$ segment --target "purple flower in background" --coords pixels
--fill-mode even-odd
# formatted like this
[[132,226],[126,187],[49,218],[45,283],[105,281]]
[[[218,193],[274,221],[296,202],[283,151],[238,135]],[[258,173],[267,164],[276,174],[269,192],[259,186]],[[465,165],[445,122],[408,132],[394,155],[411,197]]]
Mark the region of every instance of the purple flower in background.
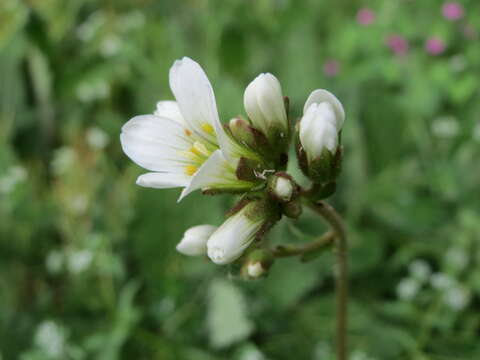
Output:
[[451,21],[455,21],[462,18],[464,15],[464,9],[462,5],[457,2],[445,2],[442,8],[442,13],[445,18]]
[[428,38],[425,44],[425,49],[429,54],[434,55],[438,55],[444,52],[445,48],[446,47],[444,42],[441,38],[437,37],[431,37],[429,38]]
[[394,34],[395,35],[390,35],[387,39],[387,45],[395,54],[400,55],[406,55],[408,51],[409,47],[408,41],[404,37],[400,35]]
[[330,59],[326,61],[323,66],[323,70],[324,74],[328,77],[333,77],[337,75],[340,69],[340,65],[338,61],[333,59]]
[[367,26],[371,24],[375,21],[375,15],[374,11],[368,8],[363,8],[358,11],[358,12],[356,17],[357,21],[360,25]]

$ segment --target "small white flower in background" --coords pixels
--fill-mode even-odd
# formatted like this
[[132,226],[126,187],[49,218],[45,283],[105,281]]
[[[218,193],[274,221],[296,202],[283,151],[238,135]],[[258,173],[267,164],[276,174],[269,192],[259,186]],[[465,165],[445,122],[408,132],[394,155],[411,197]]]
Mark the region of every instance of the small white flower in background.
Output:
[[420,289],[420,284],[416,279],[410,278],[405,278],[401,280],[397,286],[397,293],[400,299],[405,300],[411,300],[416,296]]
[[462,248],[458,247],[453,247],[449,249],[448,249],[445,255],[445,260],[448,265],[455,269],[459,271],[462,270],[468,265],[469,259],[468,253]]
[[81,215],[84,214],[87,210],[89,205],[89,201],[88,197],[84,194],[72,194],[72,195],[68,202],[67,203],[69,210],[73,213],[77,215]]
[[102,42],[100,47],[100,51],[103,56],[106,57],[114,56],[114,55],[118,54],[121,49],[122,45],[122,43],[121,39],[117,36],[113,35],[108,35],[110,36],[105,37]]
[[410,264],[408,268],[411,276],[416,279],[422,282],[426,281],[429,277],[431,273],[431,268],[429,264],[425,261],[423,260],[415,260]]
[[76,90],[76,94],[79,100],[83,102],[91,102],[95,100],[99,100],[107,98],[110,94],[110,88],[109,84],[105,81],[101,79],[94,80],[84,80],[77,86]]
[[455,137],[459,134],[460,128],[458,121],[455,117],[451,116],[443,116],[445,117],[440,117],[434,120],[431,126],[432,132],[436,137],[447,139]]
[[182,254],[190,256],[205,255],[207,254],[207,242],[212,233],[218,228],[216,226],[208,225],[199,225],[190,228],[185,232],[183,237],[179,243],[176,248]]
[[36,329],[34,341],[36,346],[38,347],[49,356],[53,358],[59,358],[64,353],[66,340],[65,331],[63,328],[53,321],[48,320],[41,323]]
[[62,252],[60,251],[55,250],[50,252],[49,253],[46,258],[46,267],[49,272],[53,274],[57,274],[61,271],[64,264],[64,256]]
[[84,250],[74,251],[68,255],[68,268],[72,273],[77,274],[82,272],[88,269],[93,259],[93,253],[89,250]]
[[180,200],[194,190],[225,189],[247,190],[253,186],[251,182],[238,180],[235,172],[242,150],[225,132],[219,119],[214,92],[206,75],[198,63],[186,57],[175,62],[170,71],[170,86],[177,101],[165,101],[159,102],[153,115],[143,115],[134,117],[123,126],[120,138],[123,150],[134,162],[151,172],[140,176],[137,180],[137,185],[155,188],[163,188],[184,187]]
[[207,242],[208,254],[209,258],[217,264],[222,265],[230,263],[238,259],[255,239],[259,232],[266,223],[275,214],[271,214],[269,209],[265,207],[266,202],[260,201],[252,201],[246,205],[236,213],[228,218],[211,236]]
[[92,147],[93,149],[100,150],[104,149],[108,144],[110,140],[109,137],[106,132],[105,132],[101,129],[97,127],[90,127],[86,132],[86,138],[88,145]]
[[70,147],[62,147],[54,152],[53,160],[52,158],[51,164],[52,170],[54,174],[58,176],[64,174],[72,167],[75,162],[76,158],[76,154],[74,150]]
[[457,281],[447,274],[441,273],[435,273],[431,275],[430,280],[432,287],[438,290],[445,290],[455,285]]
[[375,358],[371,357],[366,353],[362,351],[358,350],[355,350],[351,355],[351,360],[375,360]]
[[4,176],[0,177],[0,193],[10,193],[14,189],[16,185],[21,183],[27,179],[27,172],[25,168],[21,166],[13,166],[9,168]]
[[260,130],[270,139],[277,136],[286,137],[288,130],[288,121],[281,86],[277,78],[273,75],[269,73],[264,73],[257,76],[247,87],[244,94],[244,104],[247,114],[252,122],[253,126]]
[[459,311],[463,310],[468,304],[470,300],[470,294],[467,290],[462,287],[458,286],[454,286],[447,290],[444,296],[444,300],[445,304],[451,308],[452,310]]

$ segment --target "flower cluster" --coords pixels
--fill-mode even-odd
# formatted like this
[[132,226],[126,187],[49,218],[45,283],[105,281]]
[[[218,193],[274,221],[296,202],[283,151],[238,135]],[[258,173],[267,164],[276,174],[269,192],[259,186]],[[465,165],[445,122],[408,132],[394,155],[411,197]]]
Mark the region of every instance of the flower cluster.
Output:
[[[257,76],[247,87],[244,94],[244,105],[247,116],[238,116],[224,125],[219,118],[213,89],[206,75],[198,63],[186,57],[175,62],[171,68],[169,77],[170,85],[176,101],[159,101],[153,114],[135,116],[123,126],[120,138],[123,150],[134,162],[149,171],[137,179],[137,185],[154,188],[183,188],[179,201],[196,189],[208,194],[227,193],[243,194],[241,200],[230,212],[229,217],[221,226],[201,225],[188,229],[177,247],[178,251],[186,255],[207,255],[216,264],[228,264],[234,262],[245,254],[255,254],[249,257],[247,277],[260,277],[272,262],[268,254],[259,250],[262,238],[271,227],[284,215],[295,218],[301,214],[300,196],[318,199],[328,196],[340,169],[341,155],[340,135],[345,116],[342,105],[334,95],[323,89],[314,90],[306,101],[302,117],[294,127],[288,115],[289,107],[288,98],[284,97],[280,83],[274,75],[268,73]],[[295,129],[296,135],[296,146],[301,170],[312,180],[313,186],[308,190],[301,189],[286,171],[289,147]]]

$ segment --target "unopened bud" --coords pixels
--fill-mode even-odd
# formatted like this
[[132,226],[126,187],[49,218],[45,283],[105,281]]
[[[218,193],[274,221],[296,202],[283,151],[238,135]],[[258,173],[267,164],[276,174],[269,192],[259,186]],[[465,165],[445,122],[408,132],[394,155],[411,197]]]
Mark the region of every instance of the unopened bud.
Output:
[[264,276],[268,274],[268,271],[273,264],[274,260],[273,255],[269,251],[262,249],[256,249],[249,254],[242,268],[242,272],[244,276],[249,279],[257,279]]
[[176,248],[182,254],[190,256],[205,255],[207,254],[207,242],[212,233],[218,228],[211,225],[199,225],[188,229],[179,243]]
[[297,153],[299,160],[300,166],[305,174],[317,183],[323,183],[333,181],[339,173],[341,160],[341,150],[339,133],[343,125],[345,114],[342,105],[334,95],[325,90],[320,89],[312,92],[305,105],[304,110],[304,114],[297,128]]
[[284,173],[277,173],[270,177],[269,182],[269,190],[271,195],[277,200],[281,202],[287,202],[291,201],[296,194],[296,185],[292,178],[288,174]]

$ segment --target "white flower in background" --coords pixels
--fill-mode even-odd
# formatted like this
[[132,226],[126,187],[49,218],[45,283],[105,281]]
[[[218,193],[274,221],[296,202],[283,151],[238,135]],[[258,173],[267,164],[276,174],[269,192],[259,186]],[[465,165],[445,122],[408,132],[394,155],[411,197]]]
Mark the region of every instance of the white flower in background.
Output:
[[217,228],[216,226],[208,225],[199,225],[190,228],[185,232],[183,237],[179,243],[176,248],[182,254],[190,256],[205,255],[207,254],[207,241],[211,235]]
[[450,247],[452,248],[448,249],[445,255],[445,260],[448,265],[456,270],[460,271],[464,269],[468,264],[469,260],[469,256],[465,249],[458,247]]
[[422,282],[426,281],[429,277],[431,273],[431,269],[429,264],[426,261],[422,260],[415,260],[410,264],[408,268],[411,276],[416,279]]
[[53,358],[59,358],[64,353],[66,340],[65,337],[65,332],[63,328],[53,321],[48,320],[41,323],[36,330],[34,339],[35,345],[45,352],[49,356]]
[[14,189],[17,184],[21,183],[27,179],[27,172],[25,168],[21,166],[13,166],[9,168],[4,176],[0,177],[0,193],[10,193]]
[[[185,187],[180,199],[195,190],[224,189],[235,189],[246,190],[253,186],[252,182],[238,180],[235,174],[236,168],[241,155],[246,152],[226,134],[219,119],[214,93],[209,80],[199,64],[186,57],[175,62],[170,70],[170,87],[177,101],[160,101],[153,115],[143,115],[134,117],[123,126],[120,138],[123,150],[135,163],[152,172],[141,175],[137,180],[137,184],[145,187],[162,188]],[[248,154],[254,156],[253,152]]]
[[74,251],[68,255],[68,268],[72,273],[77,274],[82,272],[88,269],[93,259],[93,255],[92,251],[86,249],[84,250]]
[[91,147],[95,149],[100,150],[104,149],[108,144],[110,139],[109,138],[106,132],[105,132],[101,129],[97,127],[92,127],[87,130],[86,134],[86,138],[87,142]]
[[458,135],[460,131],[460,126],[457,119],[452,116],[444,116],[438,118],[434,120],[431,126],[432,131],[435,136],[446,139],[452,138]]
[[454,286],[447,290],[444,296],[444,301],[447,306],[449,306],[452,310],[459,311],[463,310],[468,304],[470,300],[470,295],[468,291],[462,287],[458,286]]
[[60,251],[54,250],[50,252],[49,253],[46,258],[46,267],[49,272],[53,274],[56,274],[60,272],[63,266],[64,262],[64,256],[62,252]]
[[261,208],[257,208],[257,202],[251,202],[243,207],[240,211],[229,217],[211,236],[207,243],[208,253],[209,258],[214,262],[220,265],[227,264],[232,262],[239,258],[254,240],[257,234],[264,224],[269,210]]
[[438,290],[444,290],[449,288],[455,285],[456,282],[457,281],[447,274],[441,273],[435,273],[431,275],[430,280],[432,287]]
[[76,154],[74,149],[70,147],[62,147],[54,152],[53,158],[51,162],[51,166],[54,174],[58,176],[64,174],[72,167],[76,160]]
[[401,280],[397,286],[397,293],[400,299],[405,300],[411,300],[416,296],[419,291],[420,287],[420,283],[415,279],[411,278],[405,278]]
[[264,133],[270,139],[277,136],[286,137],[288,132],[288,121],[281,86],[277,78],[273,75],[269,73],[262,73],[255,78],[247,87],[244,94],[244,107],[253,125]]
[[337,98],[332,94],[325,90],[319,89],[312,92],[305,104],[304,109],[304,114],[299,125],[299,137],[300,143],[306,154],[309,162],[321,157],[324,151],[327,150],[333,154],[336,152],[339,140],[338,135],[343,126],[345,115],[343,107]]

